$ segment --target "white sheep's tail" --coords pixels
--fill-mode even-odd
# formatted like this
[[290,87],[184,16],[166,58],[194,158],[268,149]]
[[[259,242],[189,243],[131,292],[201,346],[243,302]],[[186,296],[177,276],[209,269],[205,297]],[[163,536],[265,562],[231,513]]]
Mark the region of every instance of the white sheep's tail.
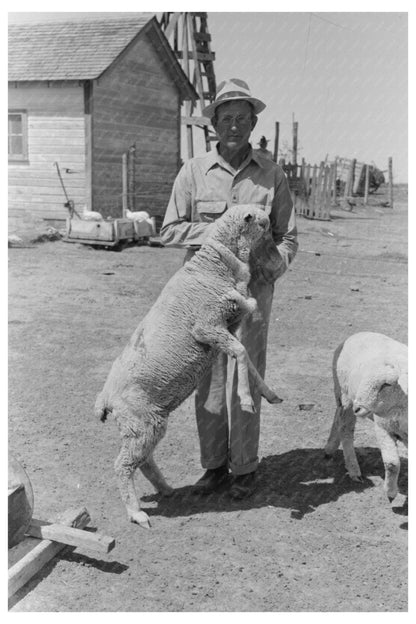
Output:
[[109,413],[112,413],[112,409],[108,407],[107,403],[106,398],[102,391],[97,397],[94,408],[95,416],[101,420],[101,422],[105,422]]

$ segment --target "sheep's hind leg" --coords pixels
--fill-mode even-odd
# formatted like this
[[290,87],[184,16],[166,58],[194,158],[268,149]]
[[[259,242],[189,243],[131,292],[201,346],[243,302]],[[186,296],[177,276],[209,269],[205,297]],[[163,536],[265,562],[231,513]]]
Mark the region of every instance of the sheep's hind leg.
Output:
[[144,476],[150,481],[157,491],[165,496],[171,495],[175,490],[170,486],[168,484],[159,468],[155,462],[151,454],[139,467]]
[[136,523],[145,528],[150,528],[150,523],[148,515],[140,508],[139,498],[136,491],[134,480],[134,474],[138,463],[134,459],[138,451],[138,441],[136,438],[128,437],[122,439],[121,451],[115,461],[115,471],[122,500],[126,507],[127,513],[129,520]]

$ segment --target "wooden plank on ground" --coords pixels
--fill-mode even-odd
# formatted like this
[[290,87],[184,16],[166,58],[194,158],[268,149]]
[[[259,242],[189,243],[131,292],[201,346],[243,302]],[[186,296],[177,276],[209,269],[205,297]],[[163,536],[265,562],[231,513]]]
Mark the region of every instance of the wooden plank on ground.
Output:
[[113,549],[115,545],[115,540],[111,537],[97,533],[93,533],[56,523],[50,523],[33,518],[26,532],[27,535],[41,539],[52,540],[60,543],[77,547],[83,547],[101,552],[107,553]]
[[[32,578],[35,574],[41,570],[43,566],[65,547],[65,544],[48,540],[43,540],[9,569],[8,578],[8,597],[12,596]],[[90,521],[90,516],[85,508],[74,510],[69,510],[64,513],[61,518],[61,523],[67,526],[72,526],[76,528],[84,528]]]

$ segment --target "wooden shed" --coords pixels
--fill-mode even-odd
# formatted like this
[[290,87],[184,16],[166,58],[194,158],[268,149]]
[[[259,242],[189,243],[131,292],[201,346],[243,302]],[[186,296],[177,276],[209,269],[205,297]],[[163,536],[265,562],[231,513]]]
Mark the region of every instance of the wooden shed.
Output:
[[146,14],[133,18],[107,18],[98,20],[20,24],[9,25],[9,100],[8,105],[9,199],[9,228],[15,229],[39,218],[55,226],[63,224],[68,215],[63,187],[78,211],[82,211],[84,205],[107,216],[122,217],[122,155],[135,144],[134,188],[130,188],[136,210],[146,210],[153,216],[163,215],[167,204],[174,179],[180,166],[181,103],[185,100],[195,100],[198,96],[179,64],[155,17]]

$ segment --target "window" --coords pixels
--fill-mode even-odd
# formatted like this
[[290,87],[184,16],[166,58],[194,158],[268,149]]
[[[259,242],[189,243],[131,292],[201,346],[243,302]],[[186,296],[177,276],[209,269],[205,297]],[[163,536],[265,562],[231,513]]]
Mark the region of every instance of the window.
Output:
[[9,111],[8,118],[8,154],[9,160],[27,160],[28,156],[27,143],[27,113],[24,111]]

